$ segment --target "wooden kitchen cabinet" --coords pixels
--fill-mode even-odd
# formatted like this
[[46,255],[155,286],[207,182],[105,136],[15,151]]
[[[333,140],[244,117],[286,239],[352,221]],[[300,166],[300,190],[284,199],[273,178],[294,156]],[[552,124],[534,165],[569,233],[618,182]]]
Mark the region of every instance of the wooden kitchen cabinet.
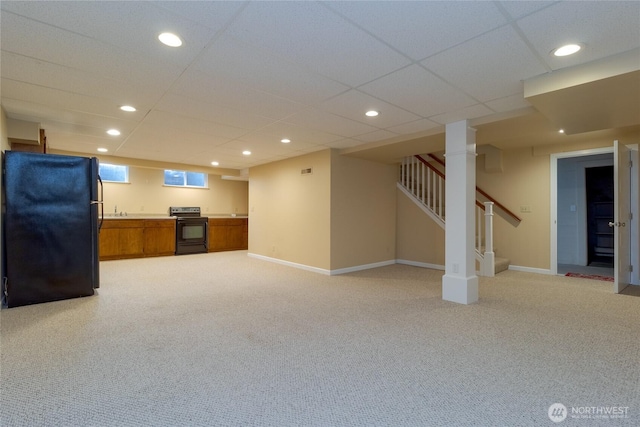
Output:
[[176,220],[144,220],[144,256],[156,256],[173,255],[175,252],[176,228]]
[[118,219],[116,220],[104,220],[102,227],[99,234],[99,248],[101,260],[117,259],[141,257],[144,256],[144,242],[143,238],[144,234],[144,224],[142,220],[132,219]]
[[[175,251],[176,237],[176,219],[142,219],[106,218],[99,235],[100,255],[100,260],[108,260],[173,255]],[[209,226],[209,252],[240,250],[248,250],[248,218],[210,218],[208,222]]]
[[105,219],[99,235],[100,260],[108,260],[170,255],[175,254],[175,229],[176,223],[174,219]]
[[248,249],[248,218],[209,218],[209,252],[237,250],[244,250]]

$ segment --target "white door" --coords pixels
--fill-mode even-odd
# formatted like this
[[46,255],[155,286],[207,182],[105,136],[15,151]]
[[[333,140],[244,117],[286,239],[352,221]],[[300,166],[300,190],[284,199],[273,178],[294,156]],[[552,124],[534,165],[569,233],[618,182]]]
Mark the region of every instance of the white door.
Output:
[[630,201],[631,197],[630,182],[631,157],[630,150],[623,144],[616,140],[614,146],[614,222],[609,224],[614,230],[614,245],[615,249],[614,264],[614,292],[619,294],[630,282],[630,267],[631,263],[630,252]]

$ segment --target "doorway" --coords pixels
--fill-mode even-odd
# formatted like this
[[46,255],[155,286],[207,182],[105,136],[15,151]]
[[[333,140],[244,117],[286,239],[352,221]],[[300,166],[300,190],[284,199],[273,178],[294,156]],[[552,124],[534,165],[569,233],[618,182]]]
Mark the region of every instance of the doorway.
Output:
[[575,273],[610,277],[614,277],[613,260],[614,253],[612,231],[607,224],[612,220],[614,195],[613,186],[613,150],[608,148],[574,153],[564,153],[551,161],[555,171],[552,190],[555,194],[552,200],[552,229],[555,253],[552,257],[552,272],[558,274]]
[[585,176],[586,207],[587,223],[587,266],[613,268],[614,254],[614,231],[610,225],[614,220],[614,189],[613,166],[600,166],[584,168]]
[[[602,269],[612,270],[608,267],[589,266],[592,261],[599,262],[596,258],[590,260],[587,224],[587,196],[586,183],[587,169],[614,165],[614,230],[614,292],[620,292],[620,284],[640,285],[640,216],[636,213],[640,211],[640,182],[638,144],[625,146],[625,151],[619,148],[620,143],[616,140],[613,147],[550,154],[550,256],[550,274],[564,274],[570,271],[566,267],[586,269],[579,273],[603,275]],[[615,244],[616,234],[623,231],[630,240],[629,253],[620,253],[620,236],[616,236],[619,243]],[[630,190],[615,189],[617,180],[619,187],[621,182],[630,184]],[[621,220],[621,210],[629,209],[628,220]],[[627,270],[620,266],[620,261],[626,261],[630,264]],[[627,158],[621,160],[620,155],[613,155],[617,153],[624,152]],[[621,166],[625,164],[628,168],[625,172]],[[620,195],[627,191],[625,199]],[[620,206],[628,201],[630,205]],[[621,177],[624,172],[628,176]],[[623,272],[625,277],[620,280]]]

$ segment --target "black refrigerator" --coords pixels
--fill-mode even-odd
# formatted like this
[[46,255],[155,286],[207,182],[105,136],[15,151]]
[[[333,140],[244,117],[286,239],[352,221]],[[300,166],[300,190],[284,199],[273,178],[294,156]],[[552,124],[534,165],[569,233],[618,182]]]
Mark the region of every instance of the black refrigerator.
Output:
[[98,159],[91,158],[22,152],[8,151],[4,154],[3,217],[3,247],[4,274],[2,285],[2,295],[7,308],[93,295],[95,289],[99,287],[99,211],[102,212],[102,202],[98,198],[98,183],[102,184],[98,172]]

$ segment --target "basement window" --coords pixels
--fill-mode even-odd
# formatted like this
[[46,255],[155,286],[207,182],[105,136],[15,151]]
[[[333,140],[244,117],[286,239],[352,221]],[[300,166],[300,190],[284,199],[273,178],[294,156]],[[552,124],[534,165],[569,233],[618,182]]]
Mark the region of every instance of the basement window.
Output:
[[203,173],[174,170],[164,170],[164,185],[169,186],[200,188],[208,188],[208,180],[207,174]]
[[128,183],[129,175],[129,170],[128,166],[120,165],[116,165],[103,163],[99,163],[99,174],[102,180],[105,182]]

